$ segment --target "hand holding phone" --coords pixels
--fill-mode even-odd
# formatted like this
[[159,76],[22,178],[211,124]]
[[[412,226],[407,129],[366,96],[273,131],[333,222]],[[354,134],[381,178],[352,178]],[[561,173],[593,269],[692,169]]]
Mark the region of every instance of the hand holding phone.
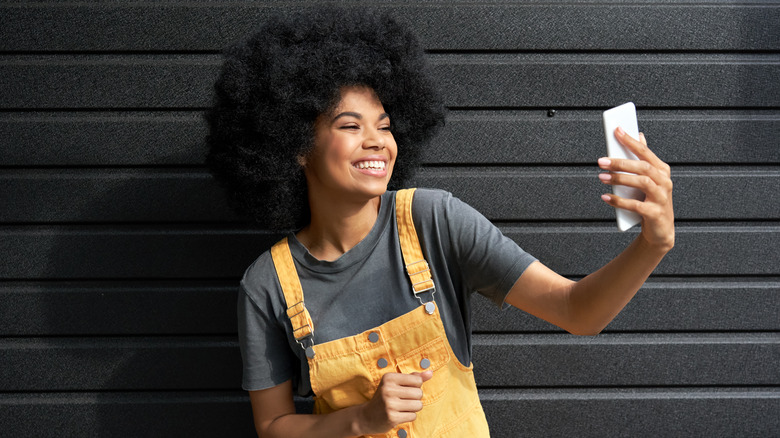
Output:
[[[634,139],[639,139],[639,133],[635,106],[631,101],[603,112],[603,123],[607,148],[607,157],[614,158],[639,160],[634,154],[621,145],[614,135],[616,127],[622,127],[625,132]],[[641,216],[637,213],[619,208],[616,208],[617,225],[620,230],[624,231],[641,222]],[[625,198],[630,198],[644,201],[645,195],[640,189],[619,185],[613,185],[613,194]]]

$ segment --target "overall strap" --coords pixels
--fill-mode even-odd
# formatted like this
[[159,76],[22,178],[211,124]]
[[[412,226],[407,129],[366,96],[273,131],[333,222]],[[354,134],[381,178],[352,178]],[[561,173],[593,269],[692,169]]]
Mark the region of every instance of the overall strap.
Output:
[[415,296],[423,303],[420,294],[428,291],[435,293],[435,286],[431,274],[429,266],[423,255],[412,217],[412,202],[415,189],[405,189],[397,191],[396,196],[396,215],[400,244],[407,273],[411,281]]
[[271,248],[271,255],[284,296],[287,306],[286,313],[291,322],[296,342],[305,350],[307,357],[313,357],[313,323],[310,315],[304,304],[303,293],[286,236]]

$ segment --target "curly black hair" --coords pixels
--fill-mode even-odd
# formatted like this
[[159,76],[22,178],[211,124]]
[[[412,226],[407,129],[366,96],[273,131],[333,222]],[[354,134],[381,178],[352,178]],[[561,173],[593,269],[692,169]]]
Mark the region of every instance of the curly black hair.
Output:
[[372,88],[391,117],[393,134],[398,146],[398,154],[389,188],[399,188],[419,165],[421,149],[444,123],[444,109],[425,62],[423,52],[415,36],[387,14],[363,9],[320,8],[302,12],[276,16],[268,20],[252,37],[227,49],[223,66],[215,85],[214,105],[205,115],[209,128],[207,165],[226,189],[232,206],[241,213],[248,214],[263,226],[275,230],[297,229],[310,221],[305,175],[297,157],[306,156],[313,146],[315,119],[337,107],[342,87],[360,85]]

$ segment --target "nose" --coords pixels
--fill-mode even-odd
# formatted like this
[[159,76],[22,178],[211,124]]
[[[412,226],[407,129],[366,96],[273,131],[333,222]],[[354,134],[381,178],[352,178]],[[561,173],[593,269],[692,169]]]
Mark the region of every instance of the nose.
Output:
[[363,142],[363,149],[372,149],[383,150],[385,147],[385,139],[383,135],[375,130],[368,130]]

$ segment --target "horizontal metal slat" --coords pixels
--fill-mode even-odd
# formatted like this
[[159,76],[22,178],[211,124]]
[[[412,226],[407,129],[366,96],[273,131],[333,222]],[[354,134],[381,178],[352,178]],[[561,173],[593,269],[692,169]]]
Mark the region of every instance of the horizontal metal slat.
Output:
[[[192,112],[106,112],[0,113],[0,138],[4,138],[9,146],[0,149],[0,163],[5,166],[91,166],[124,165],[140,166],[203,165],[206,152],[204,141],[207,130],[200,111]],[[433,164],[463,164],[590,163],[605,152],[600,111],[558,109],[551,118],[546,111],[451,111],[441,132],[423,151],[423,162]],[[780,163],[780,150],[774,146],[774,139],[780,137],[780,113],[773,111],[638,110],[638,111],[639,124],[657,155],[669,163]]]
[[123,393],[114,392],[56,393],[47,392],[31,394],[0,394],[0,420],[4,434],[16,437],[109,437],[170,436],[210,437],[220,436],[243,437],[256,437],[249,400],[245,392],[233,391],[195,391],[182,393],[160,392],[144,392]]
[[[131,169],[27,170],[9,169],[0,173],[0,200],[9,207],[0,211],[0,223],[179,222],[247,222],[248,218],[236,216],[229,208],[223,191],[207,171],[200,169]],[[516,221],[533,220],[611,220],[615,212],[600,200],[600,194],[611,191],[610,186],[602,184],[597,177],[599,171],[595,164],[591,168],[573,167],[496,168],[424,168],[409,182],[410,186],[439,188],[451,192],[492,220]],[[765,201],[780,190],[780,167],[740,167],[693,170],[680,166],[673,169],[675,212],[676,220],[770,220],[780,218],[780,204]]]
[[194,334],[213,335],[234,335],[237,329],[236,312],[236,296],[238,289],[238,280],[225,282],[201,281],[184,281],[162,282],[36,282],[30,283],[0,282],[0,336],[127,335],[190,335]]
[[210,106],[211,92],[220,64],[220,57],[215,55],[168,55],[162,56],[140,55],[74,55],[58,56],[49,55],[45,56],[5,56],[0,58],[0,107],[27,109],[46,108],[193,108]]
[[206,131],[201,112],[125,112],[121,114],[112,112],[76,113],[63,112],[45,113],[0,113],[0,135],[5,145],[0,150],[0,163],[4,166],[21,166],[140,165],[144,166],[165,165],[202,165],[205,160],[206,149],[204,140]]
[[613,106],[622,102],[633,101],[639,106],[668,107],[776,107],[780,101],[780,92],[775,91],[779,86],[774,79],[780,74],[780,56],[714,55],[620,54],[598,55],[541,54],[505,55],[449,55],[431,55],[434,73],[442,90],[445,103],[453,107],[584,107]]
[[[771,54],[751,55],[714,54],[684,55],[660,54],[612,54],[592,55],[570,54],[497,54],[491,55],[452,54],[448,55],[430,55],[434,78],[441,89],[445,104],[454,107],[606,107],[633,100],[639,107],[753,107],[776,108],[780,105],[780,84],[774,79],[780,75],[780,55]],[[0,107],[15,109],[87,109],[204,108],[211,104],[212,87],[221,61],[217,55],[7,55],[0,58]]]
[[479,335],[474,337],[473,354],[475,377],[479,386],[499,387],[588,386],[667,386],[726,385],[777,385],[780,381],[780,338],[773,334],[720,334],[716,335],[652,334],[604,334],[594,337],[579,337],[571,335]]
[[[780,331],[780,283],[773,281],[739,281],[724,279],[672,280],[650,279],[614,320],[605,328],[603,332],[640,331],[680,332],[685,331],[748,331],[753,330]],[[499,311],[495,304],[479,296],[472,298],[472,330],[476,332],[528,332],[562,330],[553,325],[512,307],[504,311]]]
[[[238,280],[214,282],[176,281],[160,282],[0,282],[0,336],[147,335],[233,335],[236,331],[236,299]],[[726,279],[670,280],[650,279],[620,314],[606,327],[605,332],[700,331],[780,331],[780,283],[773,281]],[[472,330],[479,333],[500,332],[531,332],[562,331],[553,325],[513,308],[502,312],[491,302],[476,294],[472,299]]]
[[174,338],[155,337],[103,338],[17,338],[0,340],[0,362],[4,363],[0,371],[0,391],[30,391],[111,390],[120,389],[143,390],[202,389],[239,389],[241,380],[241,359],[236,338],[231,337]]
[[0,269],[0,279],[100,279],[123,278],[188,279],[239,278],[248,265],[282,236],[281,234],[245,229],[205,229],[201,227],[187,227],[183,229],[147,228],[132,226],[56,227],[0,227],[0,258],[6,262]]
[[[478,386],[496,387],[679,386],[780,385],[780,339],[776,334],[750,333],[709,335],[605,334],[595,337],[578,337],[571,335],[475,335],[473,341],[475,376]],[[7,391],[234,389],[240,384],[241,360],[235,338],[195,338],[133,337],[129,338],[20,338],[0,340],[0,358],[4,365],[0,372],[0,390]]]
[[[391,13],[417,33],[424,47],[431,50],[777,50],[780,45],[774,26],[780,19],[780,8],[769,2],[742,4],[714,2],[644,2],[640,4],[583,2],[568,3],[538,2],[484,4],[463,1],[443,3],[391,3],[371,1]],[[123,51],[164,50],[168,51],[217,50],[249,34],[274,11],[287,13],[304,8],[299,4],[292,5],[288,2],[192,2],[186,3],[134,2],[130,4],[116,3],[73,3],[64,5],[54,2],[37,2],[33,6],[22,3],[1,5],[0,12],[4,17],[4,25],[0,32],[0,51]]]
[[[0,278],[10,280],[41,279],[192,279],[239,278],[245,268],[258,256],[280,238],[280,234],[244,229],[213,229],[198,227],[146,227],[117,225],[113,226],[0,226]],[[676,245],[654,272],[663,275],[780,275],[776,261],[780,258],[780,229],[776,226],[714,226],[678,225],[676,229]],[[599,268],[626,247],[638,234],[637,229],[621,233],[613,226],[521,226],[501,225],[502,232],[554,270],[566,276],[586,275]]]
[[736,389],[728,389],[644,390],[640,389],[618,390],[518,390],[481,390],[480,395],[493,435],[510,437],[519,436],[570,437],[641,436],[772,436],[780,427],[780,421],[775,413],[780,409],[780,393],[775,389]]
[[[421,187],[436,187],[451,192],[492,220],[575,220],[610,219],[614,217],[614,211],[599,202],[601,194],[611,191],[611,187],[600,183],[597,177],[598,169],[595,165],[591,169],[579,168],[538,168],[528,169],[506,168],[473,169],[445,168],[426,169],[418,173],[412,184]],[[773,219],[780,217],[780,205],[762,202],[772,193],[780,193],[780,171],[745,168],[731,171],[714,168],[706,171],[688,170],[681,166],[673,169],[675,216],[676,220],[703,219]]]
[[[777,270],[775,261],[780,259],[780,246],[777,242],[780,229],[770,226],[702,226],[690,225],[682,226],[678,224],[675,231],[676,235],[675,248],[666,255],[654,272],[661,275],[713,275],[717,276],[740,275],[772,275]],[[639,231],[635,229],[623,233],[617,232],[611,227],[521,227],[507,226],[502,228],[502,232],[554,270],[564,275],[586,275],[598,269],[629,244]]]
[[[569,163],[592,163],[594,158],[604,154],[604,136],[600,110],[587,111],[549,108],[555,111],[550,118],[549,111],[451,111],[443,130],[423,152],[425,163],[447,164],[454,163],[482,164]],[[780,136],[780,113],[769,111],[644,110],[639,107],[637,115],[640,129],[646,136],[650,147],[660,158],[669,163],[735,163],[746,162],[770,164],[780,162],[780,150],[770,138],[774,135]]]
[[206,170],[170,169],[146,169],[140,170],[106,169],[66,170],[6,170],[0,174],[0,199],[14,207],[0,212],[0,222],[149,222],[189,222],[242,221],[229,208],[223,190]]
[[[776,413],[780,406],[780,394],[776,389],[750,388],[695,389],[688,388],[679,390],[668,389],[590,390],[507,390],[481,389],[480,396],[493,436],[539,436],[560,437],[583,436],[644,436],[651,430],[661,436],[771,436],[780,426]],[[74,394],[49,393],[31,394],[0,394],[0,421],[6,431],[14,436],[109,436],[113,437],[162,436],[254,436],[248,395],[240,392],[198,392],[174,393],[161,391],[152,393],[95,392]],[[297,399],[298,412],[311,412],[311,402]]]

